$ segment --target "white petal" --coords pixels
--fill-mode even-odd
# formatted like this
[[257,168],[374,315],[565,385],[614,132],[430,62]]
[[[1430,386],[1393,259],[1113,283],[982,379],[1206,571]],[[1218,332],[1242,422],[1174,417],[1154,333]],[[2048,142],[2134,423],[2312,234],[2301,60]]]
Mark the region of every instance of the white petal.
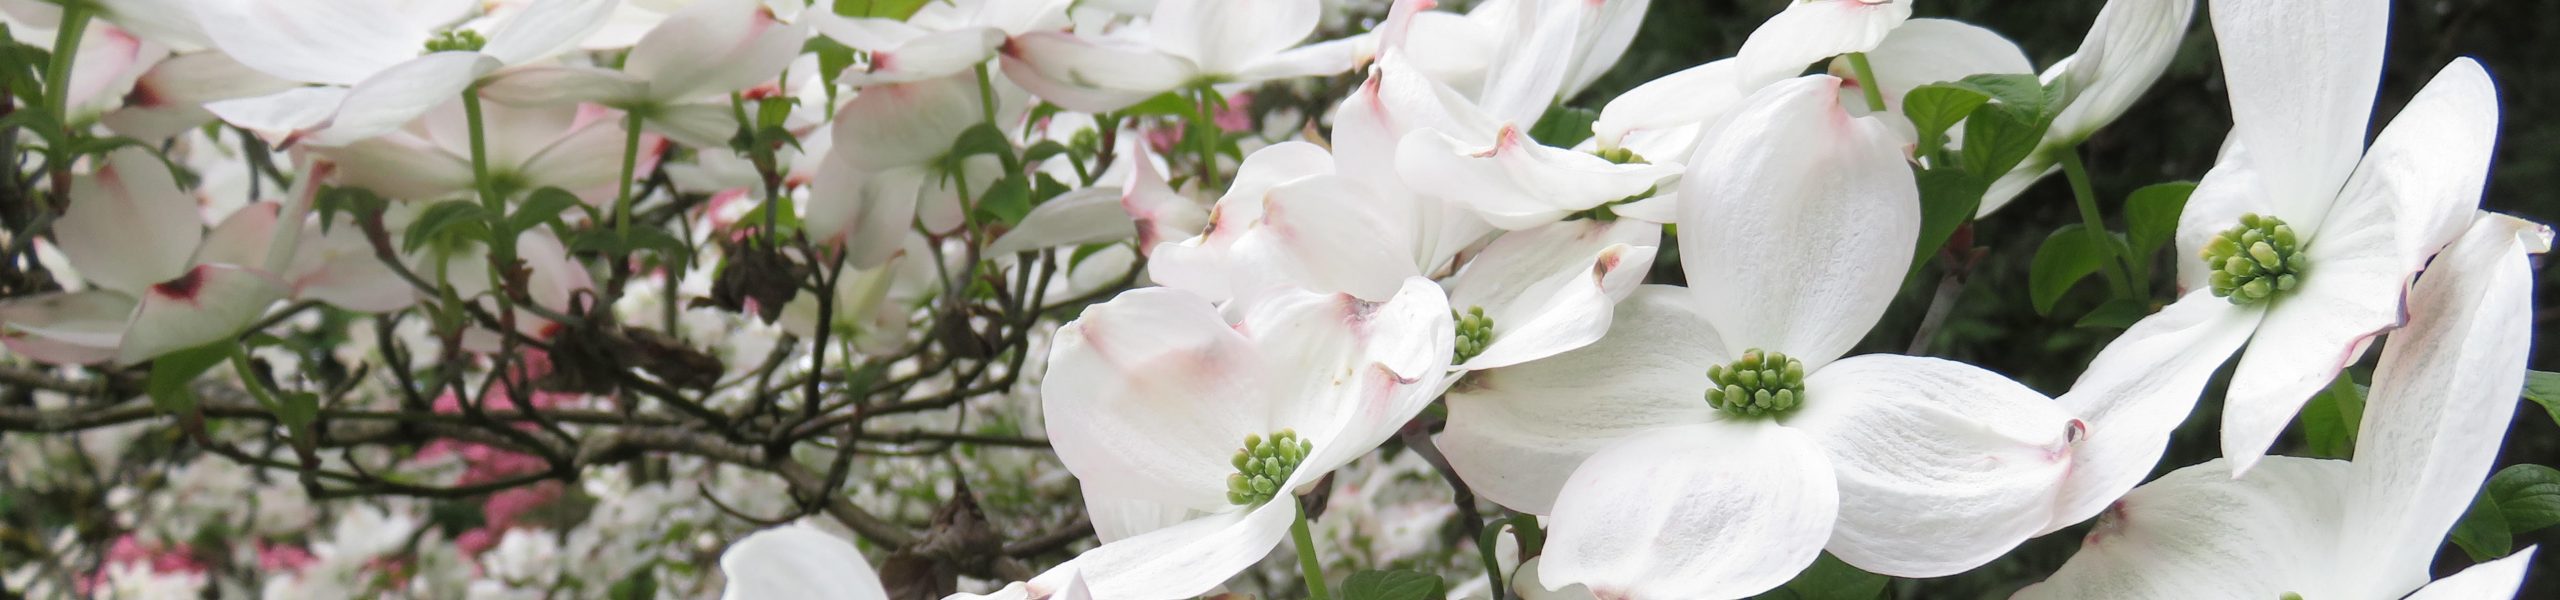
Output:
[[410,200],[435,200],[460,195],[476,188],[476,180],[466,156],[456,156],[431,143],[411,136],[393,135],[376,137],[337,147],[318,148],[315,152],[338,165],[338,178],[344,184],[367,189],[388,198]]
[[1566,481],[1587,458],[1612,444],[1666,427],[1705,422],[1717,418],[1703,398],[1709,383],[1705,370],[1728,360],[1709,325],[1690,306],[1682,289],[1647,285],[1619,304],[1608,334],[1590,345],[1540,360],[1470,375],[1447,394],[1449,424],[1437,441],[1451,464],[1476,494],[1509,508],[1536,514],[1551,514]]
[[727,582],[722,593],[723,600],[886,600],[888,596],[880,580],[866,560],[851,543],[811,526],[794,524],[759,531],[733,543],[720,555],[720,568]]
[[2297,289],[2274,297],[2232,376],[2225,401],[2222,440],[2224,456],[2243,472],[2267,451],[2304,402],[2335,379],[2340,371],[2357,360],[2374,337],[2402,322],[2402,298],[2412,271],[2395,242],[2397,224],[2387,197],[2367,202],[2342,202],[2330,216],[2330,221],[2302,250],[2312,260]]
[[[1593,127],[1596,139],[1604,146],[1619,146],[1630,133],[1670,129],[1712,121],[1734,107],[1749,90],[1743,89],[1737,60],[1723,59],[1685,69],[1648,82],[1626,92],[1605,105]],[[1688,153],[1680,152],[1675,155],[1645,156],[1654,160],[1684,160]]]
[[348,93],[348,89],[332,87],[300,87],[268,95],[207,102],[204,108],[224,121],[237,126],[257,132],[274,140],[322,124],[340,106]]
[[1661,240],[1661,229],[1657,224],[1626,220],[1607,222],[1581,219],[1508,234],[1495,239],[1447,283],[1453,307],[1462,311],[1482,306],[1496,323],[1493,338],[1481,353],[1460,366],[1470,370],[1492,369],[1538,359],[1591,344],[1608,330],[1615,303],[1633,293],[1650,267]]
[[2077,86],[2073,101],[2056,116],[2046,140],[2076,142],[2123,114],[2159,78],[2178,51],[2191,22],[2196,4],[2191,0],[2116,0],[2105,3],[2078,51],[2068,60],[2060,77]]
[[241,207],[208,232],[192,261],[198,264],[219,264],[251,267],[264,266],[269,248],[275,237],[280,203],[261,202]]
[[1091,519],[1098,543],[1106,544],[1179,524],[1196,514],[1193,510],[1142,499],[1116,496],[1105,490],[1084,486],[1082,490],[1087,512]]
[[2392,202],[2397,241],[2407,266],[2415,271],[2442,246],[2461,234],[2479,205],[2500,120],[2496,86],[2476,62],[2464,57],[2447,66],[2381,132],[2340,195],[2338,212],[2350,211],[2346,206],[2370,202]]
[[1256,303],[1236,327],[1251,337],[1260,354],[1262,380],[1258,383],[1272,403],[1258,410],[1268,417],[1271,429],[1294,429],[1314,442],[1313,452],[1303,460],[1284,488],[1295,489],[1370,451],[1395,434],[1439,394],[1446,365],[1454,351],[1454,326],[1445,296],[1436,284],[1418,277],[1406,280],[1389,300],[1373,303],[1346,296],[1292,292]]
[[1200,71],[1190,60],[1118,39],[1090,39],[1057,32],[1034,32],[1013,37],[1001,50],[1002,66],[1006,77],[1046,101],[1079,112],[1101,113],[1118,110],[1186,84]]
[[54,224],[53,240],[77,272],[93,286],[138,295],[144,288],[184,273],[204,231],[196,199],[180,188],[166,164],[145,149],[129,147],[113,151],[95,173],[74,178],[69,209]]
[[[1224,195],[1218,199],[1201,227],[1188,229],[1198,235],[1177,242],[1150,245],[1149,275],[1158,282],[1222,301],[1259,294],[1269,288],[1290,285],[1276,266],[1266,263],[1283,257],[1233,251],[1237,242],[1260,225],[1266,196],[1276,186],[1334,171],[1333,157],[1314,144],[1292,141],[1268,146],[1246,157]],[[1152,226],[1167,236],[1185,229],[1172,227],[1192,217],[1184,206],[1193,201],[1161,186],[1152,163],[1142,164],[1132,181],[1157,181],[1144,203],[1164,207],[1147,215],[1135,196],[1123,202],[1137,218],[1165,220],[1168,225]]]
[[2211,376],[2248,338],[2264,311],[2234,306],[2208,292],[2196,291],[2137,323],[2099,352],[2069,391],[2057,399],[2069,412],[2087,423],[2087,436],[2074,448],[2072,471],[2056,501],[2055,519],[2038,534],[2063,528],[2090,518],[2147,477],[2156,467],[2173,431],[2187,418]]
[[1136,233],[1128,213],[1121,208],[1122,192],[1116,187],[1091,187],[1068,192],[1041,204],[1024,217],[1021,226],[1006,232],[987,248],[987,252],[997,255],[1062,246],[1108,242],[1127,239]]
[[1748,88],[1755,89],[1760,85],[1801,74],[1808,64],[1837,55],[1873,50],[1898,26],[1910,17],[1909,0],[1802,0],[1789,3],[1785,9],[1754,30],[1736,54]]
[[2246,478],[2232,479],[2220,460],[2180,469],[2135,490],[2108,510],[2068,562],[2048,580],[2019,591],[2019,600],[2102,598],[2177,598],[2245,600],[2276,598],[2290,591],[2306,598],[2390,597],[2356,586],[2356,573],[2337,570],[2331,559],[2335,550],[2337,527],[2345,512],[2338,496],[2348,475],[2345,461],[2273,457]]
[[917,82],[871,86],[840,108],[830,131],[834,144],[831,149],[851,168],[877,170],[905,166],[926,166],[948,153],[964,132],[985,120],[980,92],[973,75],[965,74]]
[[1586,3],[1585,21],[1578,33],[1574,55],[1576,60],[1567,73],[1561,95],[1568,97],[1579,93],[1593,83],[1617,63],[1635,37],[1652,0],[1605,0],[1597,3]]
[[1257,82],[1291,78],[1338,74],[1348,71],[1370,59],[1368,43],[1374,41],[1364,37],[1351,37],[1308,44],[1282,52],[1248,64],[1231,75],[1236,82]]
[[306,82],[352,85],[394,65],[411,60],[425,45],[429,33],[425,28],[380,14],[390,8],[383,2],[355,2],[335,0],[206,0],[189,4],[213,44],[245,65],[281,78]]
[[891,83],[943,77],[969,70],[992,59],[1006,38],[1001,30],[981,27],[929,33],[907,41],[896,47],[873,49],[867,71],[846,70],[840,82],[864,88],[877,83]]
[[2201,259],[2205,247],[2219,234],[2239,224],[2239,218],[2245,214],[2270,215],[2274,213],[2258,174],[2252,163],[2254,154],[2239,145],[2232,144],[2226,146],[2218,159],[2191,194],[2180,215],[2176,238],[2176,254],[2170,258],[2178,268],[2179,290],[2183,293],[2209,289],[2209,275],[2215,268]]
[[316,220],[305,225],[293,260],[282,277],[290,288],[292,297],[322,301],[344,309],[360,312],[387,312],[406,307],[414,302],[418,293],[375,255],[371,244],[349,217],[342,217],[324,233]]
[[1416,131],[1403,139],[1396,159],[1407,184],[1418,191],[1472,207],[1494,226],[1512,230],[1527,229],[1558,222],[1574,213],[1643,194],[1665,178],[1679,173],[1678,164],[1615,164],[1596,155],[1548,147],[1531,140],[1515,127],[1505,126],[1496,133],[1491,146],[1472,146],[1437,131]]
[[215,116],[201,107],[205,102],[272,94],[290,89],[294,84],[253,70],[217,51],[200,51],[170,57],[154,65],[135,82],[124,106],[102,117],[101,122],[120,134],[151,141],[166,139],[213,120]]
[[1281,267],[1308,290],[1342,292],[1366,299],[1384,300],[1401,286],[1405,278],[1423,275],[1414,257],[1414,224],[1419,218],[1414,205],[1380,198],[1373,191],[1343,176],[1325,175],[1301,179],[1272,188],[1263,200],[1261,224],[1236,242],[1241,250],[1266,251],[1282,257]]
[[870,172],[842,165],[831,155],[816,176],[807,199],[807,232],[814,242],[842,245],[855,268],[873,268],[888,261],[896,252],[907,230],[915,220],[918,193],[930,174],[919,168],[900,168],[882,172]]
[[0,342],[11,352],[39,361],[57,364],[91,364],[105,362],[115,356],[135,307],[135,301],[122,293],[104,290],[89,290],[80,292],[41,294],[0,302]]
[[1149,26],[1156,43],[1170,53],[1193,60],[1203,74],[1235,75],[1257,60],[1279,53],[1306,38],[1318,24],[1324,5],[1318,0],[1261,0],[1242,2],[1226,0],[1158,0]]
[[2426,586],[2409,596],[2407,600],[2462,600],[2515,598],[2538,547],[2529,547],[2508,557],[2485,563],[2476,564],[2454,575]]
[[342,145],[393,131],[435,108],[461,96],[478,77],[500,66],[499,62],[485,55],[468,52],[439,52],[391,67],[351,88],[332,117],[319,131],[308,138],[311,144],[326,146]]
[[[1122,209],[1134,223],[1138,251],[1151,255],[1158,244],[1182,240],[1200,234],[1209,222],[1209,215],[1196,200],[1171,188],[1150,159],[1140,157],[1133,161],[1134,166],[1120,199]],[[1247,157],[1246,164],[1251,164],[1256,156],[1267,154],[1271,151],[1267,148]],[[1322,155],[1319,148],[1319,157],[1329,170],[1330,155]],[[1245,167],[1239,166],[1238,179],[1242,178]]]
[[[2359,0],[2282,4],[2244,0],[2210,0],[2211,21],[2220,47],[2233,114],[2233,137],[2260,158],[2255,164],[2277,215],[2292,223],[2316,223],[2358,162],[2381,69],[2390,11],[2385,0]],[[2305,236],[2314,233],[2296,224]]]
[[1940,359],[1885,355],[1846,358],[1811,374],[1805,385],[1805,406],[1781,422],[1803,431],[1828,451],[1839,488],[1840,517],[1827,548],[1842,560],[1867,571],[1902,577],[1934,577],[1959,573],[1991,561],[2042,529],[2051,518],[2054,496],[2070,467],[2072,450],[2084,427],[2049,399],[2009,379],[1977,367]]
[[509,65],[527,64],[576,48],[579,42],[603,26],[605,19],[613,13],[619,4],[619,0],[535,0],[500,24],[490,34],[482,52]]
[[1743,101],[1745,106],[1701,148],[1681,186],[1681,257],[1689,281],[1714,283],[1690,287],[1733,355],[1751,347],[1781,352],[1803,360],[1810,371],[1843,354],[1868,332],[1895,295],[1920,229],[1918,192],[1897,136],[1876,119],[1846,117],[1836,100],[1839,79],[1812,75],[1773,85]]
[[480,90],[482,97],[490,102],[529,106],[543,106],[592,102],[626,106],[643,101],[646,97],[647,83],[625,72],[589,67],[550,65],[532,65],[504,70],[484,78]]
[[1087,486],[1114,495],[1196,510],[1212,510],[1226,505],[1226,478],[1235,471],[1229,461],[1247,436],[1271,434],[1264,427],[1276,390],[1257,380],[1261,360],[1251,341],[1229,327],[1207,301],[1181,291],[1152,288],[1129,291],[1110,301],[1087,309],[1079,319],[1060,329],[1052,349],[1050,375],[1042,384],[1043,408],[1050,437],[1060,459]]
[[1492,25],[1503,32],[1502,46],[1488,64],[1481,90],[1473,98],[1496,120],[1517,124],[1534,123],[1553,104],[1573,63],[1573,50],[1587,3],[1545,2],[1533,4],[1515,3]]
[[740,90],[773,79],[800,53],[807,36],[807,23],[782,24],[769,9],[756,0],[697,0],[671,14],[662,24],[638,41],[625,59],[623,70],[650,82],[649,97],[661,103],[685,101]]
[[[1902,96],[1913,88],[1930,83],[1959,80],[1974,74],[2034,74],[2033,66],[2016,44],[1996,32],[1974,25],[1946,19],[1912,19],[1897,28],[1869,54],[1871,69],[1893,115],[1901,115]],[[1835,76],[1854,77],[1843,61],[1835,61],[1831,70]],[[1870,82],[1856,82],[1851,85],[1866,85]]]
[[285,289],[271,275],[247,267],[203,264],[173,279],[150,286],[142,295],[131,325],[116,358],[117,365],[133,365],[170,352],[199,346],[236,335],[264,313],[267,307],[284,296]]
[[1297,508],[1288,501],[1274,501],[1250,510],[1235,510],[1209,515],[1164,529],[1102,545],[1050,571],[1081,573],[1092,597],[1133,600],[1174,600],[1199,596],[1267,556],[1287,536]]
[[2517,404],[2533,334],[2533,268],[2525,235],[2548,238],[2548,228],[2493,213],[2482,217],[2428,269],[2408,296],[2409,325],[2393,334],[2375,371],[2354,453],[2355,486],[2347,493],[2360,527],[2350,527],[2342,547],[2351,549],[2347,569],[2368,575],[2389,590],[2411,590],[2426,581],[2435,549],[2465,511],[2496,463],[2502,439]]
[[651,113],[645,123],[647,131],[664,134],[668,138],[695,148],[725,148],[739,130],[739,125],[728,105],[707,103],[662,107]]
[[1370,77],[1337,108],[1331,142],[1339,172],[1381,188],[1404,188],[1403,181],[1397,171],[1396,157],[1402,140],[1412,132],[1430,128],[1472,144],[1490,145],[1502,122],[1478,109],[1459,92],[1427,77],[1395,52],[1381,56]]
[[1556,505],[1538,577],[1545,585],[1584,584],[1601,597],[1652,598],[1741,598],[1780,586],[1816,559],[1839,511],[1837,492],[1823,450],[1797,431],[1769,423],[1719,421],[1667,428],[1608,447],[1577,469]]

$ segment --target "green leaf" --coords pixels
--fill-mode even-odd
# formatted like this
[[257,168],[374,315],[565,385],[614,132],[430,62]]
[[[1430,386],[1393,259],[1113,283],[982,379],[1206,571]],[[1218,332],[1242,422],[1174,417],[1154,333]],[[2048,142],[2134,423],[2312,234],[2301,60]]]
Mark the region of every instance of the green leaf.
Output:
[[981,154],[987,154],[1008,157],[1012,156],[1013,146],[1002,131],[993,125],[986,123],[979,123],[964,131],[957,139],[949,155],[955,162],[960,159]]
[[1985,180],[1995,179],[2017,165],[2034,152],[2041,140],[2045,125],[2036,115],[2008,109],[1998,104],[1988,104],[1975,110],[1964,123],[1965,138],[1960,158],[1965,171]]
[[1921,231],[1912,268],[1924,264],[1943,247],[1956,230],[1973,217],[1985,190],[1984,186],[1974,178],[1952,168],[1918,170],[1914,175],[1918,184],[1923,210]]
[[613,584],[609,589],[607,595],[611,600],[652,600],[658,597],[658,584],[654,574],[654,563],[637,569],[624,579]]
[[2039,315],[2049,315],[2058,299],[2075,285],[2101,268],[2108,256],[2106,250],[2097,244],[2082,224],[2067,224],[2051,233],[2040,246],[2030,263],[2029,290],[2033,306]]
[[1433,600],[1445,596],[1443,581],[1437,576],[1410,571],[1364,571],[1356,573],[1345,579],[1342,585],[1342,595],[1345,600]]
[[1034,165],[1039,164],[1048,159],[1068,152],[1068,146],[1055,140],[1048,140],[1044,139],[1032,145],[1024,151],[1025,163]]
[[1958,84],[1970,87],[1992,97],[2003,108],[2028,116],[2043,115],[2045,121],[2050,119],[2048,96],[2038,77],[2032,74],[1977,74],[1962,78]]
[[2365,387],[2356,384],[2350,374],[2342,371],[2333,383],[2306,403],[2300,418],[2310,454],[2322,458],[2351,459],[2365,404]]
[[314,201],[314,209],[319,216],[323,233],[328,232],[335,222],[334,216],[341,213],[356,215],[370,214],[387,208],[388,201],[368,190],[360,188],[340,186],[324,188]]
[[1569,148],[1593,136],[1592,126],[1599,116],[1597,112],[1589,109],[1556,105],[1548,108],[1538,121],[1529,130],[1530,137],[1544,145],[1561,148]]
[[272,407],[281,421],[292,431],[304,431],[317,419],[319,408],[319,395],[309,392],[278,392],[277,397],[280,406]]
[[2184,205],[2196,186],[2194,182],[2171,182],[2147,186],[2135,191],[2126,199],[2125,214],[2128,236],[2137,260],[2147,259],[2158,249],[2168,245],[2173,240]]
[[153,360],[146,381],[146,391],[155,406],[168,413],[178,414],[192,411],[197,399],[189,385],[206,371],[228,359],[230,355],[232,340],[225,339],[209,344],[162,355]]
[[507,217],[508,234],[512,235],[555,221],[564,211],[584,204],[576,195],[557,187],[545,187],[536,190]]
[[2560,470],[2537,464],[2517,464],[2500,470],[2489,481],[2484,495],[2492,497],[2513,533],[2528,533],[2560,524]]
[[1019,174],[1008,176],[1000,180],[982,197],[977,206],[977,212],[982,222],[1000,222],[1009,226],[1019,224],[1032,208],[1029,183]]
[[2522,393],[2523,397],[2541,406],[2556,422],[2560,422],[2560,373],[2537,371],[2528,371],[2525,388]]
[[742,215],[736,222],[761,228],[765,220],[765,212],[776,209],[775,220],[776,228],[782,232],[787,232],[799,229],[802,223],[795,207],[795,202],[791,196],[783,195],[772,202],[762,203]]
[[2148,301],[2118,298],[2104,303],[2077,321],[2074,326],[2081,328],[2108,329],[2125,329],[2153,312],[2153,308]]
[[841,17],[878,18],[903,21],[909,18],[927,4],[930,0],[833,0],[832,10]]
[[2464,517],[2456,525],[2450,536],[2451,541],[2463,550],[2474,562],[2482,562],[2507,556],[2513,549],[2513,533],[2499,506],[2489,494],[2479,494]]
[[819,70],[818,75],[823,83],[831,89],[839,75],[853,64],[855,57],[855,50],[831,38],[820,35],[811,37],[804,45],[803,52],[815,54],[819,62]]
[[1904,113],[1917,129],[1920,142],[1920,157],[1932,156],[1945,142],[1944,133],[1991,99],[1990,95],[1977,87],[1950,83],[1934,83],[1911,89],[1904,97]]
[[487,215],[486,209],[474,202],[463,200],[448,200],[428,207],[405,229],[402,242],[403,252],[410,252],[452,230],[456,235],[473,239],[485,237],[485,228],[475,230],[465,226],[472,225],[481,225]]
[[1891,578],[1867,572],[1849,565],[1826,552],[1813,564],[1782,587],[1757,597],[1766,600],[1872,600],[1881,597]]
[[1175,92],[1167,92],[1147,99],[1120,111],[1123,116],[1188,116],[1197,112],[1196,104],[1192,99]]

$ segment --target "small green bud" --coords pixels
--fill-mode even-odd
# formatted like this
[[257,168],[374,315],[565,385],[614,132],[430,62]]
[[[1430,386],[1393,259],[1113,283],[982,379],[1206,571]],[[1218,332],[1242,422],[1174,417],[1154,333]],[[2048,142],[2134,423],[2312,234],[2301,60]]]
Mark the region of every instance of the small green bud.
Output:
[[1278,495],[1283,485],[1312,450],[1312,443],[1298,438],[1293,430],[1283,429],[1267,437],[1247,433],[1241,450],[1230,460],[1237,472],[1229,475],[1227,482],[1227,498],[1234,505],[1253,505],[1268,501]]
[[1474,306],[1461,313],[1453,310],[1453,317],[1456,322],[1456,341],[1454,355],[1452,364],[1461,364],[1481,354],[1489,345],[1494,335],[1494,320],[1486,314],[1481,306]]
[[1736,416],[1780,416],[1802,405],[1804,398],[1805,369],[1801,361],[1779,353],[1750,349],[1728,365],[1710,366],[1706,372],[1711,384],[1704,395],[1710,406]]
[[2279,218],[2254,214],[2243,214],[2237,226],[2219,233],[2204,245],[2200,258],[2215,270],[2207,276],[2212,292],[2236,304],[2250,304],[2267,301],[2279,294],[2297,288],[2309,264],[2296,232]]
[[486,40],[481,34],[468,30],[449,30],[438,33],[426,43],[426,53],[451,51],[479,51],[485,46]]

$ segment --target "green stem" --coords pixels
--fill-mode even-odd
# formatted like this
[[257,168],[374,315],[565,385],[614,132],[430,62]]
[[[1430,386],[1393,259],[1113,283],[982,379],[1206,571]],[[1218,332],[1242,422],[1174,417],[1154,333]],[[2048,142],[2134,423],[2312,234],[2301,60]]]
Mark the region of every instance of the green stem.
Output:
[[68,97],[67,83],[74,65],[74,59],[91,15],[85,3],[67,2],[62,4],[55,42],[48,67],[44,75],[44,90],[50,115],[62,127],[69,128],[68,115],[70,101]]
[[631,213],[633,202],[633,181],[636,175],[636,161],[643,123],[641,112],[627,110],[625,144],[623,149],[617,201],[615,207],[615,225],[617,233],[627,235],[632,219]]
[[976,67],[976,74],[979,85],[980,96],[984,121],[990,124],[995,124],[997,107],[992,88],[990,71],[986,64],[982,63]]
[[1302,574],[1309,591],[1309,597],[1313,600],[1330,600],[1330,595],[1320,564],[1316,555],[1311,534],[1306,519],[1304,506],[1294,497],[1285,495],[1281,501],[1290,502],[1296,512],[1291,530],[1301,565]]
[[1881,113],[1887,111],[1887,106],[1868,59],[1863,53],[1851,53],[1846,56],[1858,80],[1858,84],[1869,108],[1872,112]]
[[2073,191],[2086,233],[2107,259],[2102,266],[2111,287],[2117,297],[2132,297],[2136,292],[2114,239],[2104,225],[2093,187],[2075,148],[2058,149],[2058,158]]

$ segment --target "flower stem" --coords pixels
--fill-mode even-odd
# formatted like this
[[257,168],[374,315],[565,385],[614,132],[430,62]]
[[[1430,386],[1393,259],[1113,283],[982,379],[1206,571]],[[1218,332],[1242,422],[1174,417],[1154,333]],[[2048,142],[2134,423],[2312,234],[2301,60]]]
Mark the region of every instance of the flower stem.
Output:
[[2074,147],[2058,150],[2058,158],[2070,184],[2083,220],[2085,232],[2106,257],[2103,266],[2111,288],[2118,297],[2129,298],[2141,293],[2135,289],[2123,263],[2124,259],[2119,253],[2117,244],[2104,225],[2093,188],[2084,166]]
[[1294,497],[1285,497],[1283,500],[1291,503],[1296,514],[1291,530],[1301,565],[1302,576],[1308,588],[1309,596],[1312,600],[1330,600],[1330,594],[1319,562],[1316,555],[1311,534],[1307,522],[1304,506]]
[[642,114],[637,111],[627,111],[625,122],[625,145],[623,149],[617,201],[615,205],[615,227],[618,234],[627,234],[632,220],[633,190],[633,180],[636,175],[636,161],[643,123]]
[[1868,59],[1864,53],[1850,53],[1845,55],[1851,66],[1867,105],[1872,112],[1881,113],[1887,111],[1887,106]]

